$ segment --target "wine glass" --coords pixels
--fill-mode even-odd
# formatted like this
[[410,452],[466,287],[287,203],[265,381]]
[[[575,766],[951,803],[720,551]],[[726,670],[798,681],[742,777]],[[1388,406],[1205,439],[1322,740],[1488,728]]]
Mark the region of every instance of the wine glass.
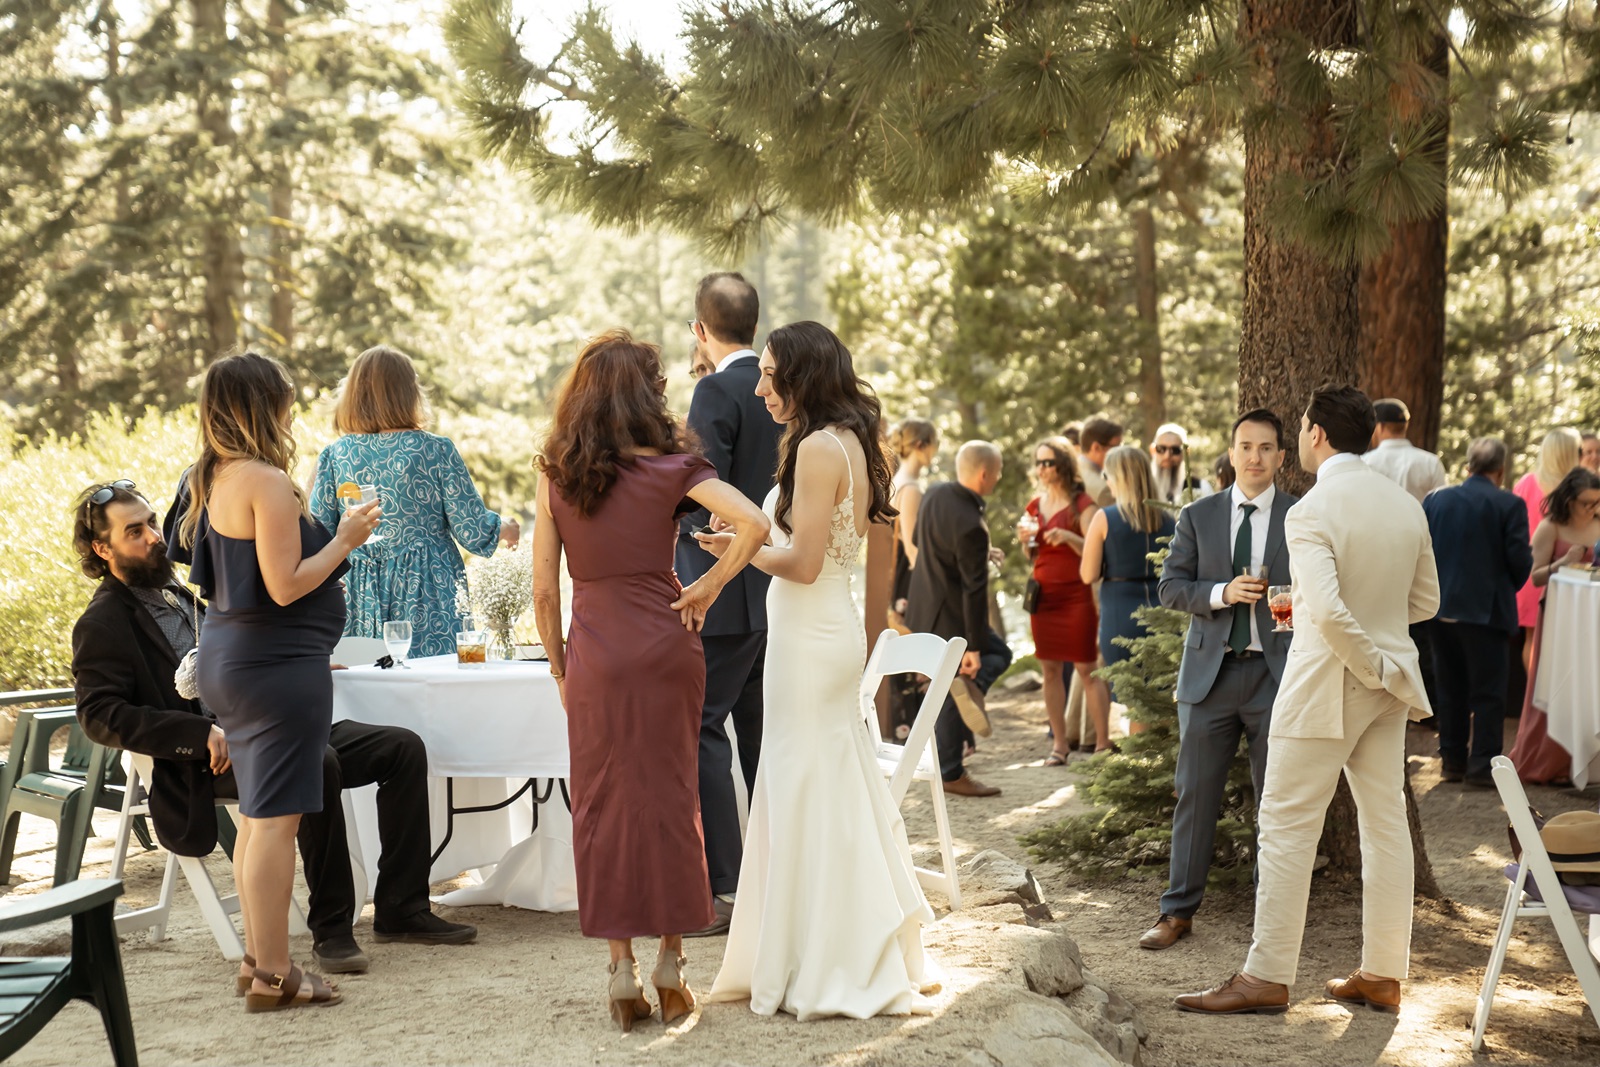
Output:
[[[337,496],[347,511],[378,500],[377,486],[370,484],[359,484],[347,482],[340,486]],[[367,544],[384,540],[384,535],[375,529],[367,538]]]
[[1293,632],[1292,611],[1292,603],[1293,585],[1278,585],[1268,587],[1268,602],[1269,610],[1275,622],[1274,632]]
[[412,623],[406,620],[384,622],[383,637],[388,653],[398,666],[407,667],[405,660],[412,644]]

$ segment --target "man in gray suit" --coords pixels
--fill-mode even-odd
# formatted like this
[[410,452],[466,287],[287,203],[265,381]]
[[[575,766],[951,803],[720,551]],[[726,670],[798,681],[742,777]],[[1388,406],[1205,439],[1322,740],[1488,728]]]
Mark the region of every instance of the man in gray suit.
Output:
[[[1285,547],[1284,516],[1298,498],[1275,488],[1273,481],[1282,462],[1284,441],[1281,420],[1267,409],[1247,411],[1233,425],[1229,456],[1238,476],[1232,488],[1197,501],[1182,511],[1157,590],[1162,605],[1192,614],[1176,688],[1180,735],[1169,888],[1161,898],[1159,919],[1139,940],[1143,949],[1166,949],[1189,934],[1205,890],[1224,791],[1241,733],[1248,737],[1252,777],[1258,801],[1263,789],[1270,713],[1284,669],[1291,635],[1274,631],[1265,596],[1267,586],[1290,584],[1289,555]],[[1257,578],[1265,566],[1270,580]]]

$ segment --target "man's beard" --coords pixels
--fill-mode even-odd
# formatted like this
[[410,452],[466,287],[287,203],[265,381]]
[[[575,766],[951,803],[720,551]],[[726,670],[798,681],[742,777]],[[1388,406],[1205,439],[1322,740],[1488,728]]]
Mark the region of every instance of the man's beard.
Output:
[[173,564],[167,556],[164,545],[156,545],[144,560],[136,560],[118,557],[116,563],[126,585],[131,587],[157,589],[166,587],[174,578]]
[[1175,499],[1176,495],[1183,490],[1183,477],[1185,470],[1182,465],[1175,468],[1165,468],[1159,465],[1154,468],[1153,472],[1158,493],[1162,498],[1170,501]]

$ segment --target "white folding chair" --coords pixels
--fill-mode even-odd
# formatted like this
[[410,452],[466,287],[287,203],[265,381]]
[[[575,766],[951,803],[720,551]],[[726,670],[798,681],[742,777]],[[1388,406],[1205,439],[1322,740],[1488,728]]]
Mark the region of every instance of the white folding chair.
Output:
[[[965,638],[944,639],[925,633],[901,635],[887,628],[880,635],[865,668],[860,689],[863,717],[870,736],[874,741],[879,764],[889,781],[890,793],[897,807],[902,803],[912,780],[929,782],[943,866],[942,872],[917,867],[918,882],[925,888],[944,892],[952,910],[959,909],[961,902],[953,843],[934,738],[935,725],[966,648]],[[875,708],[876,694],[884,677],[901,674],[920,674],[929,677],[928,688],[904,745],[881,740]]]
[[[177,873],[181,870],[195,897],[201,913],[225,958],[233,962],[243,958],[244,945],[231,917],[240,910],[237,894],[221,897],[202,858],[177,855],[169,852],[159,897],[156,904],[118,914],[115,919],[118,934],[134,930],[149,929],[151,941],[163,941],[171,911]],[[148,813],[148,792],[143,783],[151,780],[153,762],[150,756],[128,753],[130,764],[126,794],[117,831],[111,878],[121,879],[125,863],[127,844],[134,816]],[[297,936],[310,932],[298,902],[292,898],[288,917],[290,933]],[[237,819],[237,806],[228,804],[228,811]]]
[[[1502,970],[1515,920],[1531,916],[1550,919],[1592,1014],[1600,1023],[1600,971],[1560,884],[1533,819],[1528,800],[1511,759],[1499,755],[1492,760],[1492,775],[1522,850],[1516,878],[1509,886],[1475,1014],[1471,1048],[1476,1052],[1481,1048],[1497,984]],[[1524,890],[1531,875],[1544,900],[1540,901],[1527,896]]]
[[353,636],[343,636],[337,643],[330,657],[330,662],[344,666],[369,666],[388,654],[386,643],[380,638]]

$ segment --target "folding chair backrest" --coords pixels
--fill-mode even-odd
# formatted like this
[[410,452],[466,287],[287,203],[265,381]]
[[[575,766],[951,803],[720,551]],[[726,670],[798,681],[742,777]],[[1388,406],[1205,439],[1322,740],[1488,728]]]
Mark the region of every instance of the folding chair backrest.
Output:
[[1492,761],[1491,772],[1507,812],[1511,827],[1523,851],[1519,862],[1528,869],[1548,906],[1567,906],[1532,813],[1532,809],[1514,766],[1508,758],[1501,756]]
[[[904,753],[890,781],[890,791],[897,804],[903,799],[915,772],[917,763],[931,741],[939,714],[967,647],[964,638],[945,639],[926,633],[900,634],[886,628],[879,636],[863,675],[861,689],[863,717],[872,736],[877,737],[877,722],[872,703],[884,676],[909,673],[925,675],[930,679],[928,688],[903,748]],[[882,748],[899,749],[903,747],[884,742]]]
[[382,639],[378,638],[357,636],[345,636],[338,641],[330,657],[331,662],[344,666],[369,666],[387,654],[387,647]]

